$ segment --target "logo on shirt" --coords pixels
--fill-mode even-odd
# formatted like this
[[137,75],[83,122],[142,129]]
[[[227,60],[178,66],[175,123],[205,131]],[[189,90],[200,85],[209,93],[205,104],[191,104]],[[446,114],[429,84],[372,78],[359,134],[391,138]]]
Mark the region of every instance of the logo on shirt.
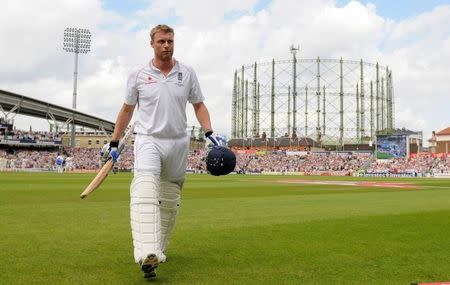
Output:
[[150,76],[148,76],[147,81],[146,80],[145,84],[153,84],[158,82],[153,78]]
[[180,86],[184,86],[183,82],[182,84],[183,79],[183,75],[182,72],[178,72],[178,80],[177,85]]

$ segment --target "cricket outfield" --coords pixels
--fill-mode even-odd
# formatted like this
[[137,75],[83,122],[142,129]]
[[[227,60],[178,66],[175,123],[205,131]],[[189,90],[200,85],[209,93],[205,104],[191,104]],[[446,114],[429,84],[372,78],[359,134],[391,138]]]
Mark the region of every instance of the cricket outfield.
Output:
[[138,267],[133,262],[129,215],[129,186],[131,174],[110,174],[102,186],[83,201],[78,196],[93,178],[95,174],[15,173],[0,173],[0,284],[263,284],[409,284],[413,282],[450,281],[450,179],[406,179],[327,177],[227,175],[223,178],[206,175],[188,175],[183,192],[182,206],[168,254],[168,261],[157,269],[158,278],[150,282],[143,279]]

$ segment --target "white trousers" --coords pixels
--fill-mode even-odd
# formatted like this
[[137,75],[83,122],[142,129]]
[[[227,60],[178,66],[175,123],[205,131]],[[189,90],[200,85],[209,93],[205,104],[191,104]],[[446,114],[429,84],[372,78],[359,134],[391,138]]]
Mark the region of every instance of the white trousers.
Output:
[[134,250],[135,261],[138,262],[149,254],[156,254],[160,260],[165,258],[163,252],[167,247],[171,234],[180,203],[181,188],[184,182],[189,144],[189,136],[173,139],[162,139],[138,134],[135,139],[135,147],[134,178],[130,188],[130,213]]

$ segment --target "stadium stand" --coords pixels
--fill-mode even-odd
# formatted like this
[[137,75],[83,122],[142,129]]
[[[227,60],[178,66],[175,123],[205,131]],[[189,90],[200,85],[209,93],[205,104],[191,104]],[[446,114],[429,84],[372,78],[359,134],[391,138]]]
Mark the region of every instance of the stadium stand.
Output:
[[0,106],[4,113],[9,114],[14,113],[46,119],[50,118],[55,121],[64,122],[73,119],[76,125],[94,129],[104,130],[107,132],[112,132],[114,128],[114,122],[108,121],[101,118],[80,112],[72,109],[59,106],[52,103],[39,100],[12,92],[0,89]]
[[[289,174],[312,175],[340,175],[391,176],[444,176],[450,174],[450,157],[425,153],[409,158],[398,158],[387,160],[376,160],[371,152],[362,152],[296,151],[259,151],[254,150],[236,150],[237,160],[236,173],[245,174]],[[51,171],[55,169],[55,160],[59,149],[25,148],[18,148],[14,149],[0,149],[0,169],[9,171],[32,170]],[[67,162],[66,171],[96,171],[100,166],[99,158],[100,148],[69,147],[62,150]],[[188,164],[186,171],[190,173],[206,173],[206,168],[204,160],[206,153],[205,149],[196,149],[189,151]],[[129,146],[125,148],[120,160],[116,167],[121,171],[131,171],[133,164],[133,147]]]
[[[422,133],[403,129],[394,129],[395,133],[409,135],[409,149],[411,154],[409,158],[395,158],[387,160],[378,160],[373,157],[374,146],[365,143],[352,145],[344,145],[344,151],[336,146],[321,146],[320,137],[316,141],[308,137],[297,136],[296,132],[279,137],[269,137],[264,131],[259,137],[243,139],[231,139],[228,143],[237,156],[236,173],[262,174],[267,173],[317,175],[356,175],[379,176],[450,176],[450,127],[436,133],[434,131],[430,144],[431,153],[422,153]],[[65,143],[62,133],[15,130],[5,114],[4,118],[0,117],[0,170],[15,171],[29,170],[38,171],[51,171],[55,169],[55,160],[59,152],[65,157],[65,171],[96,171],[99,167],[99,151],[106,139],[95,133],[86,135],[86,146],[80,143],[75,147],[64,147]],[[4,90],[0,90],[0,105],[6,114],[16,113],[43,118],[49,118],[53,121],[66,122],[73,117],[77,125],[103,131],[112,131],[114,123],[86,114]],[[186,171],[193,173],[206,173],[204,158],[206,154],[201,129],[197,139],[191,140],[191,148]],[[133,146],[125,148],[115,169],[122,171],[131,171],[133,164]],[[196,128],[191,129],[191,137],[195,138]]]

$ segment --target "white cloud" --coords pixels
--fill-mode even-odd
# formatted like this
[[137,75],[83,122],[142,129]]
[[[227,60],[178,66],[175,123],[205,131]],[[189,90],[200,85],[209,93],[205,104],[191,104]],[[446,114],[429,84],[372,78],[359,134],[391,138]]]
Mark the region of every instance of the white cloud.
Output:
[[144,18],[155,19],[156,21],[163,20],[161,15],[169,15],[177,18],[178,24],[191,26],[200,30],[220,24],[228,13],[233,12],[237,12],[251,10],[258,1],[256,0],[236,0],[220,1],[198,0],[192,1],[156,0],[151,3],[147,9],[138,13]]
[[412,129],[423,130],[426,138],[431,137],[431,130],[437,130],[450,126],[450,120],[448,116],[447,106],[450,102],[449,92],[450,88],[450,72],[448,68],[450,61],[450,5],[433,8],[433,10],[403,21],[393,24],[391,32],[386,40],[386,51],[383,55],[384,61],[388,62],[393,71],[394,77],[394,86],[396,98],[397,126],[404,126]]
[[450,5],[443,6],[439,6],[435,7],[432,11],[429,11],[409,19],[407,19],[396,24],[391,33],[389,39],[394,41],[397,40],[407,40],[413,37],[417,39],[417,37],[422,37],[431,35],[435,35],[448,36],[450,31],[449,20],[450,9]]
[[399,120],[406,125],[411,129],[418,130],[422,130],[426,125],[426,123],[424,119],[419,117],[409,108],[398,108],[396,115],[396,119]]
[[62,49],[63,43],[63,33],[65,28],[73,26],[91,29],[91,32],[96,33],[97,27],[102,24],[106,24],[117,17],[110,13],[103,11],[99,1],[52,1],[48,0],[28,1],[20,0],[18,1],[7,1],[3,3],[0,12],[0,34],[3,38],[0,42],[0,54],[2,54],[2,63],[0,67],[0,73],[10,78],[22,79],[27,78],[35,78],[41,75],[58,74],[59,63],[64,62],[66,57]]
[[[2,57],[0,68],[0,88],[16,92],[39,99],[51,101],[67,107],[71,106],[72,96],[73,56],[62,51],[63,29],[69,26],[85,27],[92,30],[92,50],[90,54],[80,56],[78,110],[114,120],[122,100],[127,75],[133,67],[144,64],[151,58],[152,52],[149,46],[149,30],[151,26],[175,18],[176,42],[175,57],[194,67],[198,74],[212,117],[215,129],[222,133],[229,133],[231,126],[231,97],[233,73],[238,67],[258,61],[290,58],[289,45],[300,44],[299,58],[340,58],[378,62],[389,67],[393,70],[397,117],[395,126],[424,131],[425,138],[429,136],[432,130],[447,126],[450,122],[445,107],[450,104],[450,71],[450,5],[442,6],[412,18],[395,22],[378,15],[375,5],[353,1],[342,7],[337,7],[335,1],[320,0],[316,1],[274,0],[264,9],[255,14],[252,10],[258,1],[254,0],[212,1],[152,1],[148,8],[136,12],[132,17],[126,18],[104,9],[99,1],[21,1],[4,2],[0,13],[0,37],[0,53]],[[197,124],[193,112],[189,111],[189,124]],[[243,17],[223,19],[236,12]]]

